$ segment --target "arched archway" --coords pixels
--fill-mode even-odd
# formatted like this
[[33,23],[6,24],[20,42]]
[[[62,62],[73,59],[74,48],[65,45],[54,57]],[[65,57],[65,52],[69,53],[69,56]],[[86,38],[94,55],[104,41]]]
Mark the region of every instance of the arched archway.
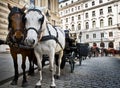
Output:
[[108,47],[110,48],[114,48],[114,43],[113,42],[109,42]]
[[100,47],[105,47],[105,46],[104,42],[101,42],[100,45]]

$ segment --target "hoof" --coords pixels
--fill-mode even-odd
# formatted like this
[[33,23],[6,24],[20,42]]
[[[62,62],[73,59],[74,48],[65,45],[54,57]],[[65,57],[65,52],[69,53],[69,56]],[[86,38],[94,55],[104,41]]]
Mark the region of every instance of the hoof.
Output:
[[34,76],[34,73],[28,73],[29,76]]
[[35,88],[41,88],[41,85],[36,85]]
[[15,80],[14,80],[9,84],[13,85],[17,85],[17,81]]
[[54,86],[50,86],[50,88],[57,88]]
[[28,82],[26,81],[24,82],[22,82],[22,87],[27,87],[28,86]]
[[56,79],[60,79],[60,76],[56,75],[54,75],[55,80]]

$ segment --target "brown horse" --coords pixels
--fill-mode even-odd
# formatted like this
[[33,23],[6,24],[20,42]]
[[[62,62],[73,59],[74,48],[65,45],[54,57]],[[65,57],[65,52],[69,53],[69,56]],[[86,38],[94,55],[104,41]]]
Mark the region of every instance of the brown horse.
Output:
[[23,42],[25,37],[25,29],[24,31],[25,26],[24,22],[24,18],[25,12],[24,14],[25,8],[25,6],[21,9],[17,7],[13,7],[9,4],[8,3],[8,7],[10,11],[8,18],[9,23],[8,28],[9,33],[8,34],[6,41],[10,48],[10,52],[13,59],[15,73],[14,74],[14,78],[11,83],[11,85],[17,85],[18,77],[19,76],[18,69],[17,54],[21,54],[22,56],[22,64],[21,66],[23,70],[23,77],[22,86],[27,86],[26,71],[25,72],[26,66],[26,57],[28,56],[29,61],[30,65],[29,68],[29,72],[30,74],[34,73],[34,67],[33,67],[34,65],[33,60],[35,60],[34,56],[34,52],[33,49],[28,49],[30,48],[25,47]]
[[113,48],[109,48],[105,51],[107,51],[107,55],[111,55],[115,56],[116,52],[117,51]]

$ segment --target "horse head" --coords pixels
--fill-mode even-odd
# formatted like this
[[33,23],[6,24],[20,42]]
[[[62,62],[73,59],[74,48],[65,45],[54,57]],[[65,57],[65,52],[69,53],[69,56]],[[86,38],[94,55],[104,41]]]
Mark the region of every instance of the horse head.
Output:
[[37,43],[41,38],[43,33],[46,28],[45,29],[46,25],[45,27],[46,23],[46,19],[45,15],[42,11],[41,9],[37,8],[31,8],[33,9],[29,9],[26,13],[25,18],[25,26],[27,33],[26,39],[25,40],[25,44],[29,46],[35,46]]
[[25,28],[24,20],[25,12],[24,14],[25,9],[25,5],[23,8],[13,7],[9,4],[8,3],[8,7],[10,11],[8,18],[9,23],[8,27],[9,33],[10,31],[10,36],[13,42],[20,43],[22,40],[23,42],[23,40],[25,36],[24,33],[25,35],[24,31],[25,32],[24,28]]

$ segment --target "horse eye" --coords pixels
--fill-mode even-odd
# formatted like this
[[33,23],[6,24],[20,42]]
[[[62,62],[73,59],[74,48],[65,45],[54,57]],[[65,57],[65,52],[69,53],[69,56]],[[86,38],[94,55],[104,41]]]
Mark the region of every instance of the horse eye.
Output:
[[38,21],[40,22],[42,19],[40,17]]

